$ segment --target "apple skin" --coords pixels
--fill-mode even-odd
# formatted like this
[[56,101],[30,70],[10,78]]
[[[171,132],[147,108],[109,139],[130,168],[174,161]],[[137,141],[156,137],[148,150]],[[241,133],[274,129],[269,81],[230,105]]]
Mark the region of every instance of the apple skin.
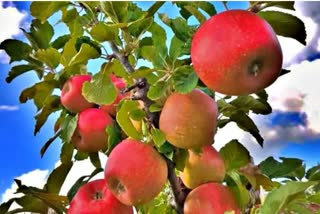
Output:
[[123,80],[122,78],[119,78],[112,74],[111,73],[110,78],[111,80],[117,89],[117,92],[118,94],[115,100],[112,104],[105,105],[101,105],[100,108],[106,112],[113,116],[116,116],[116,108],[118,103],[124,98],[129,96],[131,94],[129,93],[121,94],[120,90],[124,90],[126,88],[126,84]]
[[191,150],[188,150],[188,157],[186,160],[185,166],[183,172],[180,173],[180,176],[183,182],[188,188],[193,189],[205,183],[214,182],[220,182],[224,179],[226,171],[224,161],[218,152],[210,145],[209,145],[202,148],[202,152],[198,154]]
[[107,113],[100,109],[94,108],[90,108],[80,112],[78,119],[77,127],[71,141],[75,146],[79,150],[85,152],[96,152],[100,150],[104,150],[108,148],[107,147],[108,136],[106,132],[106,127],[113,124],[113,119]]
[[84,82],[92,80],[90,75],[75,75],[67,80],[67,81],[63,86],[61,93],[61,103],[65,108],[71,112],[76,113],[77,113],[89,108],[94,107],[95,104],[91,103],[90,103],[86,100],[82,94],[82,87]]
[[179,148],[190,149],[202,147],[206,145],[211,145],[213,142],[214,135],[216,131],[217,119],[218,112],[216,102],[209,96],[203,92],[195,88],[193,91],[187,94],[173,93],[167,99],[160,115],[159,126],[166,136],[166,139],[173,145]]
[[125,205],[118,201],[108,189],[107,189],[105,180],[103,179],[93,181],[89,182],[80,187],[70,203],[70,207],[67,214],[100,214],[104,213],[113,214],[133,214],[133,207]]
[[200,186],[194,189],[188,194],[184,204],[184,214],[224,214],[225,212],[234,210],[234,214],[240,214],[240,209],[231,191],[227,187],[217,183],[208,183]]
[[130,138],[124,140],[113,149],[107,161],[105,169],[105,177],[108,187],[119,201],[127,205],[134,205],[134,206],[146,203],[150,201],[160,193],[166,183],[168,172],[166,163],[162,156],[150,145]]
[[191,57],[193,66],[195,71],[203,83],[209,88],[220,93],[228,95],[241,95],[259,92],[274,82],[277,78],[281,70],[283,57],[279,42],[271,26],[263,19],[254,13],[243,10],[228,10],[212,17],[203,23],[196,32],[193,37],[191,47]]

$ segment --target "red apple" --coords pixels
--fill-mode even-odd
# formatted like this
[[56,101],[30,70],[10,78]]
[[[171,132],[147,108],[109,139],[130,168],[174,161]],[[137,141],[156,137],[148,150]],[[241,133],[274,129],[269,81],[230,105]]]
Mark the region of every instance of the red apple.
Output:
[[187,94],[173,93],[167,99],[160,115],[159,126],[166,136],[167,140],[176,147],[188,149],[199,148],[206,145],[211,145],[213,142],[214,135],[216,131],[217,119],[217,106],[214,100],[209,96],[203,92],[197,89]]
[[224,161],[217,151],[210,145],[203,147],[201,153],[197,153],[191,150],[188,150],[188,157],[186,161],[184,169],[180,176],[183,182],[188,188],[193,189],[202,184],[212,182],[221,182],[224,178],[226,171]]
[[193,190],[188,194],[184,204],[184,214],[223,214],[228,211],[234,211],[234,214],[240,214],[240,209],[231,191],[227,187],[217,183],[208,183],[202,185],[198,187]]
[[81,186],[71,201],[69,211],[68,209],[68,214],[100,214],[104,213],[113,214],[133,214],[133,207],[125,205],[118,201],[108,189],[107,190],[105,179],[100,179],[98,180],[92,181],[88,183]]
[[162,157],[152,146],[133,139],[125,139],[113,149],[107,161],[105,169],[105,177],[108,187],[119,201],[127,205],[139,205],[150,201],[160,193],[166,183],[167,177],[167,166],[165,161]]
[[106,112],[113,116],[116,116],[116,108],[118,103],[124,98],[130,95],[128,94],[130,93],[121,94],[120,90],[124,90],[126,88],[126,84],[123,80],[122,78],[119,78],[112,74],[111,73],[110,78],[111,80],[115,86],[118,90],[117,91],[118,94],[115,100],[112,104],[105,105],[101,105],[100,108]]
[[240,95],[254,93],[258,92],[273,83],[277,78],[280,72],[282,65],[282,53],[281,48],[275,33],[270,25],[263,19],[256,14],[245,10],[228,10],[212,17],[203,23],[193,36],[191,47],[191,55],[192,63],[196,73],[207,87],[218,92],[229,95]]
[[90,108],[80,112],[79,116],[76,130],[71,141],[74,143],[76,148],[81,151],[88,152],[96,152],[100,150],[104,150],[108,148],[107,147],[108,137],[106,131],[106,127],[113,124],[113,119],[107,113],[100,109],[94,108]]
[[76,76],[71,77],[64,85],[62,89],[61,96],[61,102],[64,107],[70,111],[76,113],[80,112],[88,108],[90,108],[94,106],[94,104],[87,101],[82,94],[82,87],[84,82],[92,80],[90,75],[74,75]]

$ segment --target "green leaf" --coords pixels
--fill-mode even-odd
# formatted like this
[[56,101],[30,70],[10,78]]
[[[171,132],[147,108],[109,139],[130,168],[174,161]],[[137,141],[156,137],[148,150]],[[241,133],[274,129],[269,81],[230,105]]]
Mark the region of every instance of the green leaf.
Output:
[[151,17],[147,17],[149,18],[143,18],[133,22],[128,25],[128,30],[131,35],[137,38],[138,38],[142,35],[149,29],[153,22],[153,18]]
[[242,183],[240,175],[237,172],[233,170],[228,172],[227,173],[227,174],[233,181],[236,185],[228,185],[228,186],[235,195],[239,203],[241,208],[243,208],[248,204],[250,200],[250,196],[249,192],[246,188],[244,184]]
[[152,139],[156,146],[156,147],[160,147],[165,143],[166,139],[165,135],[161,130],[156,128],[152,128],[151,131],[151,135]]
[[47,48],[49,49],[39,49],[39,50],[35,52],[34,56],[39,60],[46,64],[46,65],[52,69],[56,68],[59,65],[61,56],[57,49],[51,48]]
[[171,28],[177,38],[184,42],[188,42],[189,39],[190,41],[192,34],[193,36],[193,30],[188,26],[187,21],[180,17],[174,19],[170,19],[166,14],[159,14],[159,18],[167,25]]
[[54,193],[50,193],[46,192],[45,191],[34,187],[30,187],[23,185],[22,185],[20,180],[15,179],[15,181],[18,186],[17,193],[24,193],[25,195],[29,195],[33,197],[37,198],[41,200],[46,204],[53,209],[58,213],[62,213],[66,211],[66,206],[69,202],[67,197],[58,195]]
[[311,181],[319,181],[320,179],[320,165],[316,165],[318,166],[315,166],[309,169],[306,174],[306,178]]
[[94,39],[100,42],[109,41],[115,40],[117,36],[118,32],[118,29],[113,27],[111,27],[105,24],[106,23],[99,22],[99,23],[93,26],[90,32],[90,34],[93,38]]
[[61,163],[61,165],[60,165],[51,172],[49,176],[46,184],[44,188],[47,192],[51,193],[55,193],[57,194],[59,193],[62,186],[65,181],[66,178],[73,165],[73,162],[70,162],[66,163]]
[[73,115],[69,115],[62,121],[61,126],[62,132],[60,136],[63,141],[67,143],[69,143],[70,142],[73,135],[75,131],[77,126],[78,116],[79,115],[71,116]]
[[141,121],[146,115],[145,111],[144,111],[141,109],[134,109],[136,110],[132,110],[129,115],[131,119],[135,120],[136,121]]
[[111,126],[107,126],[106,130],[108,137],[108,148],[106,154],[109,156],[115,146],[119,143],[120,143],[122,139],[121,138],[121,128],[115,122],[115,124]]
[[243,130],[248,132],[256,139],[260,146],[263,146],[263,142],[264,140],[260,134],[260,132],[259,130],[253,121],[248,115],[241,111],[239,111],[234,113],[230,116],[230,120],[234,121],[237,125],[237,126]]
[[98,152],[93,152],[95,153],[89,153],[89,157],[92,164],[95,168],[101,168],[101,164]]
[[37,18],[44,22],[51,16],[56,12],[62,8],[67,6],[70,3],[62,1],[52,2],[44,2],[38,1],[36,2],[32,2],[30,6],[30,11],[32,16]]
[[206,18],[197,8],[190,5],[185,5],[184,8],[185,9],[193,15],[194,15],[199,22],[200,24],[204,22],[206,19]]
[[128,2],[127,11],[127,17],[126,22],[129,23],[139,19],[143,16],[146,15],[146,12],[142,10],[142,9],[138,7],[136,3],[130,2]]
[[175,153],[174,152],[173,160],[175,164],[175,168],[180,171],[182,172],[183,171],[188,160],[189,154],[188,150],[184,149],[177,149]]
[[61,130],[57,132],[53,137],[49,138],[46,142],[42,147],[40,151],[41,158],[42,158],[47,150],[50,146],[59,136],[61,132]]
[[69,143],[63,143],[62,148],[61,147],[60,159],[61,163],[66,164],[67,164],[72,161],[73,154],[74,150],[74,148],[73,144]]
[[158,148],[158,152],[164,155],[169,159],[172,160],[174,151],[175,149],[175,147],[171,145],[171,144],[166,141],[162,146]]
[[190,50],[187,44],[179,39],[175,36],[172,37],[169,53],[169,55],[174,62],[178,57],[190,54]]
[[110,17],[113,22],[116,23],[120,23],[125,22],[127,14],[128,2],[122,1],[124,2],[120,2],[104,1],[102,2],[101,3],[101,8],[104,13],[109,17]]
[[112,71],[110,68],[113,62],[108,62],[110,63],[104,63],[101,68],[101,71],[96,74],[93,76],[91,81],[89,82],[85,82],[82,89],[82,92],[84,96],[89,102],[98,104],[102,105],[103,104],[109,104],[113,103],[117,95],[117,91],[110,78],[110,74]]
[[35,135],[39,132],[41,128],[47,120],[50,114],[61,109],[60,101],[60,97],[56,95],[53,95],[46,98],[42,109],[40,113],[38,113],[35,117],[36,123],[34,131],[34,135]]
[[[25,43],[18,40],[10,39],[6,39],[8,40],[4,40],[0,45],[0,49],[6,50],[5,51],[10,58],[10,63],[17,61],[23,60],[28,58],[30,53],[31,53],[32,49],[29,45]],[[20,51],[17,51],[18,50]]]
[[236,140],[231,140],[231,141],[221,148],[220,152],[219,152],[224,161],[225,165],[227,171],[232,171],[230,170],[238,169],[246,165],[251,162],[251,157],[248,150],[239,142]]
[[51,47],[57,49],[57,50],[64,47],[65,45],[70,39],[71,38],[69,34],[64,35],[60,36],[51,43]]
[[30,42],[32,45],[34,49],[45,49],[49,47],[50,46],[50,42],[54,34],[54,30],[52,26],[50,25],[48,21],[41,23],[41,21],[37,19],[34,19],[32,22],[30,29],[30,32],[26,32],[26,31],[22,29],[24,34]]
[[264,6],[264,8],[268,7],[272,7],[273,6],[285,9],[294,10],[295,10],[294,5],[294,1],[268,1],[263,3],[267,5]]
[[149,111],[152,112],[157,112],[161,111],[163,106],[160,105],[156,103],[155,103],[151,105],[150,104]]
[[172,76],[173,81],[174,83],[174,87],[177,92],[184,93],[188,93],[190,92],[197,86],[198,82],[198,77],[191,66],[181,66],[175,70]]
[[43,106],[45,104],[46,100],[47,97],[50,96],[53,91],[53,89],[57,87],[59,85],[58,84],[55,80],[51,79],[54,77],[51,74],[46,76],[44,81],[37,83],[34,85],[30,87],[23,90],[20,95],[19,99],[21,103],[24,103],[31,99],[33,99],[36,106],[39,111]]
[[126,134],[128,136],[133,138],[137,140],[141,140],[142,138],[142,134],[136,130],[136,129],[132,123],[129,116],[131,111],[139,109],[139,104],[137,101],[125,100],[124,100],[117,114],[116,119],[118,123],[121,128]]
[[76,19],[79,15],[76,8],[72,8],[68,10],[66,8],[62,10],[62,16],[61,20],[65,23],[68,24]]
[[90,59],[94,59],[99,57],[100,56],[98,52],[95,48],[90,45],[89,44],[83,43],[79,51],[76,55],[72,57],[69,63],[69,66],[71,66],[79,64],[87,64],[88,60]]
[[96,49],[96,50],[99,54],[100,56],[101,54],[101,48],[99,43],[92,40],[91,39],[90,37],[86,36],[81,36],[77,38],[75,46],[78,53],[80,51],[82,44],[87,44]]
[[17,198],[12,198],[10,199],[6,202],[2,203],[0,206],[0,213],[7,213],[10,208],[12,204],[16,199]]
[[244,112],[249,113],[249,110],[252,110],[254,113],[259,114],[265,114],[263,115],[270,114],[272,111],[272,107],[266,102],[260,99],[256,99],[253,97],[249,95],[244,95],[246,96],[239,96],[234,100],[229,103],[235,106],[238,111],[241,110]]
[[267,196],[265,200],[260,209],[260,213],[262,214],[279,213],[283,210],[290,201],[290,197],[302,192],[303,192],[311,186],[316,184],[316,182],[297,182],[291,181],[280,187],[271,191]]
[[77,192],[79,188],[85,184],[93,177],[97,174],[104,171],[103,170],[102,168],[97,168],[89,175],[81,176],[72,186],[69,190],[67,194],[69,201],[73,201],[72,200],[74,196]]
[[147,97],[152,100],[156,100],[160,98],[165,92],[167,88],[168,85],[166,81],[159,81],[154,84],[150,86],[149,91],[148,89]]
[[9,72],[7,77],[6,78],[6,82],[9,83],[17,77],[24,73],[37,69],[37,71],[39,67],[35,65],[29,64],[25,64],[27,65],[19,65],[13,66]]
[[262,11],[257,14],[260,16],[268,22],[272,27],[278,36],[279,35],[295,39],[304,45],[306,45],[306,32],[304,24],[300,19],[292,15],[286,13],[275,11]]
[[266,160],[262,161],[259,165],[261,172],[271,178],[296,178],[296,177],[300,179],[304,176],[304,172],[302,176],[298,174],[295,173],[298,168],[303,167],[303,161],[299,159],[295,158],[285,158],[279,157],[282,161],[282,163],[277,161],[272,157],[268,157]]
[[77,53],[77,51],[75,47],[76,42],[76,38],[72,38],[67,42],[66,43],[63,49],[63,51],[61,57],[61,64],[66,67],[67,66],[68,66],[71,60]]
[[89,157],[89,153],[87,152],[82,152],[78,150],[76,153],[76,155],[74,157],[75,160],[79,161],[87,159]]

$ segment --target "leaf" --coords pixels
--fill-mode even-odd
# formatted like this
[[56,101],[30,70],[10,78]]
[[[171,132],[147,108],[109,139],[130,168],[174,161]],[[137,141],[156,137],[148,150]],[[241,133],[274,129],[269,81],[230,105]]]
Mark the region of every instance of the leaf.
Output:
[[52,92],[54,88],[58,86],[58,83],[54,80],[50,79],[53,78],[53,75],[48,75],[50,76],[46,76],[44,81],[37,83],[34,85],[30,87],[23,90],[20,95],[19,99],[21,103],[24,103],[31,99],[33,99],[36,106],[39,111],[42,108],[46,101],[46,98],[51,95]]
[[132,123],[129,116],[131,111],[139,109],[139,104],[137,101],[125,100],[124,100],[116,116],[116,119],[119,125],[126,135],[133,138],[133,139],[140,140],[142,139],[142,134],[136,130],[136,129]]
[[220,154],[224,161],[226,169],[226,171],[228,171],[240,168],[251,162],[251,157],[248,150],[240,143],[236,140],[232,140],[225,145],[225,146],[220,149]]
[[265,8],[267,7],[271,7],[273,6],[285,9],[294,10],[295,10],[294,7],[294,1],[272,1],[268,2],[265,2],[263,3],[267,5],[263,7]]
[[150,104],[149,111],[153,113],[154,112],[160,112],[161,111],[163,106],[160,105],[156,103],[155,103],[151,105]]
[[35,135],[39,132],[41,128],[47,120],[50,114],[61,109],[60,101],[60,97],[56,95],[53,95],[46,98],[42,109],[40,113],[38,113],[35,117],[36,123],[34,131],[34,135]]
[[57,50],[58,49],[51,48],[47,48],[49,49],[39,49],[39,50],[35,52],[34,56],[39,60],[46,64],[46,65],[52,69],[56,68],[59,64],[60,63],[60,59],[61,55],[60,54]]
[[43,190],[34,187],[30,187],[23,185],[22,185],[20,180],[15,179],[15,183],[16,182],[18,186],[17,193],[24,193],[25,195],[29,195],[33,197],[37,198],[41,200],[45,203],[50,207],[54,209],[57,213],[61,213],[65,211],[66,211],[66,206],[69,202],[67,197],[58,195],[54,193],[48,193]]
[[173,81],[174,83],[174,87],[177,92],[184,93],[188,93],[190,92],[197,86],[198,82],[198,77],[191,66],[181,66],[175,70],[172,76]]
[[175,153],[174,152],[173,160],[175,164],[175,167],[178,171],[183,172],[183,171],[188,160],[189,154],[188,150],[184,149],[177,149]]
[[206,19],[206,17],[196,8],[198,7],[194,7],[190,5],[185,5],[184,8],[185,9],[193,15],[194,15],[199,22],[200,24],[204,22]]
[[241,110],[244,112],[249,113],[249,109],[250,110],[257,114],[265,114],[263,115],[269,114],[272,112],[272,108],[269,103],[265,102],[262,100],[253,98],[253,97],[249,95],[244,95],[246,96],[239,96],[234,100],[229,103],[234,106],[235,106],[238,111]]
[[0,213],[7,213],[10,208],[12,204],[16,199],[17,198],[12,198],[10,199],[6,202],[2,203],[0,206]]
[[[12,39],[8,39],[1,42],[0,47],[0,49],[6,50],[5,51],[10,58],[10,63],[17,61],[23,60],[28,58],[30,53],[31,53],[32,49],[29,45],[25,43],[18,40]],[[20,51],[17,51],[18,50]]]
[[77,126],[78,116],[79,115],[71,116],[73,115],[69,115],[62,121],[61,126],[62,131],[60,136],[63,141],[67,143],[69,143],[70,142],[73,135],[75,131]]
[[256,139],[260,146],[263,146],[264,139],[262,137],[259,130],[255,124],[249,116],[243,112],[239,111],[235,113],[234,113],[230,116],[230,120],[234,121],[237,125],[237,126],[243,130],[248,132]]
[[68,2],[59,1],[55,2],[42,2],[38,1],[40,2],[32,2],[30,6],[30,11],[32,16],[37,18],[44,22],[51,16],[55,13],[62,8],[67,6],[68,4]]
[[99,22],[99,23],[93,26],[90,32],[90,34],[92,37],[94,39],[100,42],[109,41],[115,40],[117,36],[118,32],[118,29],[113,27],[111,27],[105,24],[106,23]]
[[109,17],[110,17],[113,22],[116,23],[120,23],[125,22],[127,14],[127,12],[128,2],[121,2],[103,1],[100,6],[101,6],[102,11]]
[[92,152],[94,153],[89,153],[89,157],[91,162],[95,168],[101,168],[101,164],[98,152]]
[[71,22],[76,19],[79,15],[76,8],[72,8],[68,10],[66,9],[68,8],[66,8],[62,10],[62,16],[61,20],[68,25]]
[[174,19],[170,19],[166,14],[159,14],[159,18],[167,25],[171,28],[176,37],[180,39],[181,41],[186,42],[191,39],[191,37],[193,34],[193,30],[188,26],[187,21],[180,17]]
[[99,72],[93,76],[91,81],[90,82],[86,82],[83,84],[82,93],[83,95],[89,102],[98,104],[100,105],[105,104],[109,104],[113,103],[116,98],[117,94],[117,91],[115,87],[110,78],[110,74],[112,71],[110,68],[113,63],[114,62],[110,62],[108,63],[104,63],[101,67],[101,68],[100,72]]
[[87,152],[82,152],[78,150],[75,156],[74,157],[75,160],[79,161],[87,159],[89,157],[89,153]]
[[120,143],[122,139],[121,138],[121,129],[116,123],[113,125],[107,126],[106,130],[108,137],[108,148],[106,154],[109,155],[118,143]]
[[30,32],[26,32],[26,31],[22,29],[24,34],[30,42],[35,50],[49,48],[50,44],[50,42],[54,34],[54,30],[52,26],[50,25],[48,21],[41,23],[41,21],[37,19],[33,19],[32,22],[30,29]]
[[61,132],[61,130],[59,130],[53,137],[49,138],[46,142],[42,147],[40,151],[40,154],[41,158],[42,158],[49,147],[59,136]]
[[300,179],[304,176],[304,174],[299,176],[298,174],[294,175],[294,172],[301,167],[303,167],[303,161],[299,159],[295,158],[286,158],[280,157],[280,159],[284,162],[279,162],[272,157],[268,157],[266,160],[262,161],[259,165],[259,167],[262,173],[271,178],[288,178],[292,177],[294,178],[296,177]]
[[97,168],[89,175],[81,176],[73,185],[69,190],[67,194],[69,201],[72,201],[73,198],[76,193],[80,187],[87,183],[89,180],[97,174],[104,171],[103,170],[102,168]]
[[154,84],[150,86],[149,91],[148,89],[147,97],[152,100],[156,100],[160,98],[165,92],[167,88],[168,85],[166,81],[159,81]]
[[242,182],[240,176],[236,171],[232,170],[232,171],[227,172],[227,174],[233,181],[236,185],[233,185],[229,184],[228,186],[232,191],[235,195],[241,207],[242,208],[243,208],[249,203],[250,199],[250,195],[248,191]]
[[309,169],[306,174],[306,178],[310,181],[319,181],[320,179],[320,165],[316,165],[318,166],[315,166]]
[[156,146],[156,147],[160,147],[165,143],[166,139],[165,135],[161,130],[156,128],[152,128],[151,131],[151,135],[152,139]]
[[72,143],[63,143],[61,150],[60,157],[60,159],[61,163],[66,164],[67,164],[72,161],[73,154],[74,150],[74,147]]
[[304,45],[306,45],[306,32],[304,24],[300,19],[292,15],[286,13],[275,11],[262,11],[257,14],[260,16],[268,22],[272,27],[278,36],[279,35],[295,39]]
[[190,54],[190,50],[187,44],[183,42],[175,36],[172,37],[169,53],[169,55],[174,62],[178,57]]
[[62,163],[56,168],[51,172],[47,180],[46,184],[44,188],[49,193],[53,193],[57,194],[59,193],[62,186],[65,181],[66,178],[73,165],[73,162],[70,162],[66,163]]
[[30,64],[26,64],[24,65],[19,65],[13,66],[9,72],[7,78],[6,76],[6,81],[7,83],[11,83],[14,79],[22,74],[32,70],[37,69],[38,71],[39,67],[38,66]]
[[153,18],[151,17],[147,17],[149,18],[143,18],[133,22],[128,25],[128,30],[131,35],[137,38],[139,38],[141,36],[149,29],[153,22]]
[[280,187],[271,191],[267,196],[265,200],[260,209],[260,213],[262,214],[279,213],[283,210],[290,201],[290,197],[299,193],[303,192],[311,186],[316,184],[316,182],[297,182],[291,181]]
[[173,153],[175,149],[175,147],[174,147],[169,143],[166,141],[162,146],[158,148],[158,152],[166,156],[168,159],[172,160],[173,158]]
[[87,64],[88,60],[90,59],[94,59],[99,57],[100,56],[97,50],[93,47],[88,44],[84,43],[83,43],[79,51],[76,55],[72,57],[69,63],[69,66],[72,66],[78,64]]
[[51,47],[57,49],[57,50],[64,47],[65,45],[70,39],[71,38],[69,34],[64,35],[60,36],[51,43]]
[[77,53],[77,51],[75,47],[76,42],[76,38],[72,38],[67,42],[66,43],[63,49],[63,51],[61,57],[61,64],[66,67],[67,66],[68,66],[71,60]]

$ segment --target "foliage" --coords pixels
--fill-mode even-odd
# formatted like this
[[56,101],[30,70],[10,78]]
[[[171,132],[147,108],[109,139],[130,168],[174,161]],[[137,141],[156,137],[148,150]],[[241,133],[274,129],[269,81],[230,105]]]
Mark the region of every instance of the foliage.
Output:
[[[105,130],[109,135],[108,150],[104,152],[107,156],[124,135],[148,142],[153,140],[158,151],[170,160],[176,162],[177,168],[181,170],[185,151],[177,149],[166,142],[164,134],[157,128],[157,124],[149,124],[148,113],[159,113],[167,97],[173,92],[187,93],[197,87],[216,99],[219,109],[218,128],[221,129],[231,122],[236,123],[242,130],[251,134],[262,147],[263,138],[249,113],[268,115],[273,110],[268,102],[268,96],[265,91],[255,94],[233,97],[228,96],[222,97],[206,88],[196,75],[191,64],[190,55],[191,38],[197,27],[209,17],[217,13],[214,5],[208,2],[166,2],[179,9],[180,16],[172,18],[166,14],[158,12],[165,2],[156,2],[147,10],[142,9],[132,2],[32,2],[29,13],[34,17],[29,32],[23,29],[27,42],[11,39],[4,40],[0,46],[10,57],[11,68],[6,79],[8,83],[27,72],[35,71],[40,80],[21,92],[20,101],[22,103],[32,100],[37,108],[36,120],[34,134],[38,133],[52,113],[60,112],[55,129],[56,134],[45,143],[41,151],[42,156],[54,141],[62,144],[60,158],[61,164],[51,172],[46,184],[42,189],[24,186],[20,181],[16,180],[18,187],[17,192],[25,194],[21,197],[13,198],[0,206],[0,213],[36,212],[45,213],[50,208],[62,214],[79,187],[86,183],[95,175],[103,171],[98,154],[88,154],[77,151],[70,142],[79,116],[67,111],[61,106],[59,97],[54,91],[59,90],[69,77],[76,74],[90,74],[87,68],[88,62],[101,63],[101,69],[93,73],[92,81],[85,84],[83,88],[83,95],[91,102],[98,104],[110,104],[116,99],[116,90],[109,77],[112,72],[125,80],[130,87],[143,77],[149,86],[147,97],[153,102],[148,109],[141,110],[137,101],[128,99],[121,102],[117,108],[116,125]],[[319,165],[307,170],[302,160],[291,158],[281,158],[281,163],[270,156],[257,166],[253,165],[249,151],[237,140],[232,140],[219,151],[227,166],[226,184],[232,189],[245,213],[312,213],[311,204],[320,204],[318,188],[320,177]],[[292,3],[251,2],[250,8],[269,22],[278,35],[294,38],[305,45],[306,36],[304,24],[296,17],[279,11],[260,11],[267,7],[272,6],[294,10]],[[70,189],[67,196],[59,195],[60,189],[74,162],[88,158],[96,168],[91,175],[82,175]],[[148,204],[137,207],[138,213],[175,213],[169,202],[174,194],[168,185],[158,197]],[[59,12],[61,14],[59,22],[67,26],[69,33],[64,35],[57,35],[53,25],[46,20]],[[260,188],[270,191],[262,204],[259,194]],[[13,202],[17,203],[23,208],[7,212]],[[141,122],[142,126],[141,130],[136,130],[131,119]],[[198,21],[197,25],[188,24],[192,17]],[[168,32],[174,33],[173,37],[169,39]],[[141,65],[140,60],[150,62]],[[123,59],[129,63],[125,65]],[[121,54],[122,58],[116,55]]]

